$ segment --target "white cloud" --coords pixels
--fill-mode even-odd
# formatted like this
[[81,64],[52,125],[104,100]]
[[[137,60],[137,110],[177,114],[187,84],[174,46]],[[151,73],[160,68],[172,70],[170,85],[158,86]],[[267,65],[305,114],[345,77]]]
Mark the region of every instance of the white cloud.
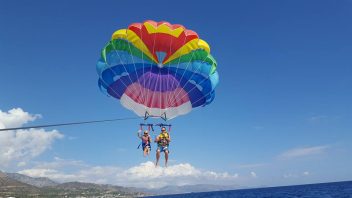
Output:
[[28,164],[24,161],[20,161],[22,162],[18,162],[17,165],[18,167],[22,167],[27,165]]
[[304,177],[305,176],[308,176],[310,173],[307,171],[303,172]]
[[4,112],[0,110],[0,128],[10,128],[19,127],[31,121],[33,121],[42,116],[38,114],[32,115],[34,114],[29,114],[28,112],[24,112],[21,108],[14,108],[6,112]]
[[257,174],[255,172],[251,171],[250,173],[251,177],[252,177],[256,178],[257,176]]
[[311,173],[307,171],[302,172],[304,173],[296,173],[298,172],[292,173],[285,173],[283,176],[283,178],[288,179],[299,178],[303,176],[307,176]]
[[[38,156],[50,148],[54,140],[58,139],[63,138],[63,135],[56,130],[46,131],[43,129],[29,129],[27,130],[18,130],[2,131],[0,134],[0,167],[9,167],[15,164],[20,167],[26,165],[26,162]],[[6,128],[19,127],[26,123],[34,120],[40,117],[39,115],[32,115],[26,112],[19,108],[15,108],[17,109],[12,109],[7,112],[0,111],[0,128]]]
[[74,168],[82,168],[89,167],[83,161],[77,160],[68,160],[57,157],[54,157],[54,160],[50,162],[34,162],[36,168],[43,169],[59,169],[67,167]]
[[62,138],[64,136],[55,130],[50,131],[46,131],[42,129],[32,129],[28,130],[6,131],[0,132],[0,166],[9,166],[12,162],[16,162],[20,161],[19,165],[23,165],[25,162],[38,156],[50,148],[54,140]]
[[52,169],[35,168],[33,169],[28,169],[20,171],[18,173],[26,175],[33,177],[48,177],[54,180],[72,180],[76,179],[76,175],[72,174],[63,174],[60,172],[56,170]]
[[[199,184],[199,183],[206,184],[206,183],[213,184],[232,184],[236,182],[239,176],[238,174],[230,174],[226,172],[216,172],[197,169],[188,163],[183,163],[172,165],[167,168],[161,167],[155,167],[153,162],[149,161],[132,167],[123,169],[124,168],[113,166],[97,166],[79,165],[76,170],[67,171],[63,170],[66,168],[56,169],[51,166],[51,168],[40,167],[36,167],[19,171],[19,173],[34,177],[47,177],[60,182],[75,181],[101,183],[105,183],[124,186],[130,186],[141,187],[156,188],[168,185],[176,185]],[[65,162],[55,160],[52,164],[56,163],[61,164],[71,164],[77,162],[69,160]]]
[[324,153],[330,147],[326,145],[323,146],[307,147],[306,147],[290,149],[290,150],[284,152],[277,157],[280,159],[289,159],[302,157],[307,156],[316,155]]

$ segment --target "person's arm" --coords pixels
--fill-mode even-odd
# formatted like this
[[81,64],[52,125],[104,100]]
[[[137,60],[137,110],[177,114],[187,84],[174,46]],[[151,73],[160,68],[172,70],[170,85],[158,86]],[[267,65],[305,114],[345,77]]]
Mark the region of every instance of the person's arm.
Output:
[[154,142],[156,142],[156,144],[159,140],[159,136],[156,137]]
[[149,136],[149,143],[153,142],[152,141],[152,139],[150,135]]
[[171,142],[171,138],[169,133],[167,140],[169,141],[167,142]]

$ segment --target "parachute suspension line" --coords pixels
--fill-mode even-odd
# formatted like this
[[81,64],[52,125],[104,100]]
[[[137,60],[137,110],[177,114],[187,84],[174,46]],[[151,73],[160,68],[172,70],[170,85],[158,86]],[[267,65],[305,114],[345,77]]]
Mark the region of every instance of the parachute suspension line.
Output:
[[[153,107],[152,108],[153,102],[151,101],[154,101],[154,97],[156,92],[157,92],[156,87],[157,89],[158,82],[160,75],[160,69],[159,71],[159,75],[157,75],[153,91],[152,90],[152,94],[150,98],[151,103],[150,107],[151,106],[152,109]],[[153,50],[152,54],[155,54],[155,43],[156,33],[154,33],[154,37]],[[152,115],[149,117],[153,117],[157,115],[153,115],[153,113],[152,112]],[[152,70],[152,67],[151,68]],[[151,79],[150,80],[151,82]]]
[[[164,112],[165,114],[165,119],[166,117],[166,111],[167,113],[169,106],[170,108],[168,101],[170,93],[169,89],[170,90],[171,90],[169,86],[169,79],[168,81],[167,79],[166,84],[167,82],[166,87],[168,91],[166,92],[167,94],[166,93],[165,103],[166,107]],[[171,48],[173,41],[175,37],[173,36],[171,36],[170,39],[169,52],[168,57],[172,56],[171,55],[171,49],[173,48]],[[169,61],[167,68],[168,74],[168,79],[170,75],[170,66],[171,61]]]
[[[160,75],[160,69],[159,71],[159,75],[157,75],[154,88],[152,94],[151,101],[154,101],[155,100],[154,97],[157,92],[156,88],[157,88],[158,83]],[[153,54],[155,54],[155,43],[154,41],[153,48]],[[152,112],[152,116],[155,116],[157,115],[153,115],[153,114]],[[151,106],[154,105],[152,102]],[[155,36],[156,38],[156,33]],[[155,105],[157,104],[156,102]],[[159,64],[158,62],[157,64]]]
[[210,95],[212,92],[210,92],[205,95],[203,96],[205,97],[200,98],[194,102],[196,103],[203,99],[204,98]]
[[[108,86],[108,84],[106,82],[102,77],[101,79],[105,85]],[[118,93],[114,89],[111,89],[115,94],[118,95]],[[124,82],[121,81],[125,87],[127,87]],[[132,104],[131,106],[133,106]],[[113,70],[112,70],[113,71]],[[115,72],[114,73],[115,73]],[[115,74],[116,75],[116,74]],[[131,104],[131,103],[130,103]]]
[[[199,64],[199,65],[196,71],[194,72],[192,72],[192,74],[189,79],[192,79],[193,76],[197,73],[203,76],[204,76],[204,75],[198,72],[199,70],[200,72],[201,66],[205,61],[207,57],[206,57],[202,60],[202,64]],[[207,75],[206,78],[199,83],[197,84],[202,84],[200,83],[204,82],[204,80],[208,80],[210,77],[210,75]],[[184,89],[189,82],[189,80],[182,86],[182,89]],[[187,92],[187,95],[192,91],[194,87],[192,89]],[[180,93],[180,91],[176,94],[176,99]],[[181,97],[180,100],[184,98],[185,96],[185,95]],[[175,98],[175,102],[176,104],[176,100]],[[193,58],[193,53],[192,56]]]
[[[199,102],[201,100],[211,94],[213,92],[210,92],[208,93],[194,102],[195,103]],[[199,82],[199,84],[200,84],[209,79],[209,78],[210,77],[206,78]],[[188,93],[195,89],[196,87],[195,85],[193,88],[189,90],[190,91],[186,93]],[[182,100],[186,95],[183,95],[185,96],[183,96],[178,100]]]
[[[191,51],[192,55],[187,64],[186,67],[183,72],[181,77],[179,81],[181,82],[184,76],[184,75],[186,72],[188,68],[188,67],[190,64],[193,58],[194,54],[193,50],[192,53]],[[181,87],[183,88],[179,90],[175,95],[175,101],[176,101],[178,96],[184,88],[187,83],[186,82],[184,86]],[[187,94],[188,96],[188,93]]]
[[[146,97],[148,101],[147,102],[148,106],[151,106],[152,100],[149,98],[150,94],[150,89],[149,89],[151,82],[152,66],[153,63],[151,61],[150,65],[149,76],[148,81],[150,82],[148,82],[147,97]],[[153,45],[153,49],[151,53],[152,54],[154,54],[155,48],[156,33],[155,35],[154,33]]]
[[[106,60],[105,62],[107,63],[109,70],[110,70],[114,73],[115,77],[117,75],[113,69],[111,69],[112,65],[110,65]],[[99,74],[100,79],[102,80],[106,87],[107,85],[108,87],[108,85],[104,79],[102,78],[102,74]],[[114,89],[111,89],[117,96],[118,94]],[[115,52],[116,50],[112,42],[110,41],[114,49]],[[120,81],[125,85],[123,86],[127,87],[124,82]],[[121,58],[120,61],[121,63]]]
[[[143,97],[142,102],[143,100],[143,105],[145,109],[145,111],[147,111],[145,91],[146,87],[145,86],[145,80],[146,82],[145,78],[143,81],[143,85],[144,91],[142,92],[141,93]],[[144,57],[144,53],[141,49],[142,54],[142,58],[143,64],[142,69],[143,67],[143,76],[145,73],[145,62]],[[141,43],[143,44],[142,40],[143,40],[142,28],[141,30],[140,28],[140,33],[141,37],[140,42]]]
[[[161,92],[160,95],[160,118],[161,118],[165,121],[167,121],[167,114],[166,116],[167,107],[168,107],[166,102],[167,102],[166,98],[169,93],[169,87],[167,87],[168,81],[169,81],[169,77],[167,74],[166,78],[162,78],[165,80],[161,83],[164,83],[161,85],[160,92]],[[164,92],[162,92],[161,88],[164,88]],[[166,76],[166,73],[165,74]],[[163,93],[165,94],[162,94]]]
[[[177,74],[179,63],[180,65],[181,56],[179,56],[178,59],[178,63],[176,67],[175,76],[176,79],[178,77],[176,76]],[[168,99],[168,104],[170,104],[171,97],[172,98],[174,98],[175,100],[174,95],[171,95],[171,93]],[[185,36],[182,46],[184,46],[186,42],[187,37]],[[173,87],[175,83],[173,80],[171,87]],[[181,52],[181,55],[184,50],[184,47]],[[175,54],[177,52],[176,50]]]
[[[120,65],[121,63],[125,71],[128,75],[128,77],[132,85],[133,82],[131,78],[129,73],[127,71],[126,67],[122,61],[121,57],[118,51],[115,47],[113,43],[112,44],[113,48],[115,52],[118,56],[120,61]],[[133,103],[128,100],[127,101],[129,106],[135,111],[135,109]],[[115,71],[112,68],[111,70],[111,65],[109,64],[110,67],[109,68],[114,74],[115,77],[117,75]],[[126,88],[127,90],[128,86],[122,81],[121,81]],[[117,95],[118,95],[116,91],[113,92]],[[113,88],[112,90],[114,90]]]
[[147,120],[149,117],[149,113],[146,111],[145,113],[144,120]]
[[[160,116],[165,120],[167,119],[166,112],[168,108],[167,99],[171,89],[170,90],[169,83],[169,78],[170,72],[169,74],[170,68],[169,69],[170,63],[170,61],[167,67],[167,65],[162,66],[167,70],[167,75],[164,81],[163,82],[163,86],[166,89],[164,93],[166,94],[160,94],[163,96],[162,100],[163,104],[163,108],[159,108],[161,109]],[[167,55],[169,57],[171,53],[171,48],[174,36],[170,36],[169,43],[169,51]],[[163,117],[164,115],[164,119]]]
[[[212,93],[213,92],[210,92],[208,93],[194,102],[195,103],[196,103],[206,97]],[[210,76],[209,74],[208,76],[206,76],[203,80],[198,83],[199,84],[203,83],[204,81],[209,80]],[[197,87],[195,86],[186,93],[189,93],[194,89]],[[184,98],[183,97],[187,96],[185,95],[181,97],[180,100]],[[189,82],[188,80],[187,83],[185,85]]]
[[[139,76],[137,72],[137,69],[135,64],[134,57],[132,54],[132,53],[131,49],[130,44],[131,46],[130,41],[128,41],[130,56],[131,56],[134,67],[135,75],[136,73],[137,80],[139,83]],[[143,95],[142,93],[142,89],[139,85],[139,92],[142,96]],[[137,96],[137,102],[139,98]],[[127,32],[126,33],[127,35]]]
[[[181,55],[178,57],[178,63],[176,67],[175,75],[175,79],[177,79],[176,75],[177,76],[178,67],[180,63],[181,57]],[[170,95],[167,102],[169,103],[167,104],[171,104],[170,103],[171,98],[175,98],[173,99],[176,100],[175,96],[171,94]],[[182,46],[184,46],[186,42],[187,36],[185,36]],[[173,80],[171,87],[172,87],[174,86],[174,82]],[[183,48],[180,53],[181,54],[182,54],[182,53],[184,50],[184,48]],[[178,83],[180,84],[181,82],[179,81]],[[173,105],[168,105],[168,106],[172,106]],[[176,50],[175,54],[177,52]]]
[[163,76],[161,76],[159,94],[160,106],[160,111],[159,115],[161,115],[163,112],[165,107],[164,98],[164,93],[168,93],[167,92],[163,92],[163,87],[165,90],[165,81],[166,77],[165,79],[163,75],[166,73],[161,73],[161,71],[162,67],[159,71],[160,71],[159,73]]
[[162,115],[161,113],[160,119],[161,118],[165,121],[167,121],[167,116],[165,111]]
[[[132,80],[129,72],[127,72],[127,68],[125,64],[123,63],[120,53],[116,49],[114,46],[114,50],[118,56],[121,64],[123,65],[123,69],[124,68],[126,73],[128,73],[128,76],[131,83],[131,86],[134,82]],[[131,101],[127,100],[128,104],[130,107],[131,108],[135,111],[136,111],[135,107]],[[123,82],[123,83],[127,90],[128,87],[123,81],[122,81],[120,82]],[[133,91],[138,91],[137,88],[133,87]],[[132,59],[133,63],[134,65],[134,62]],[[127,35],[127,32],[126,33]],[[128,42],[129,44],[129,41]],[[131,53],[131,50],[130,51]]]
[[[111,89],[117,96],[118,94],[114,89]],[[107,83],[102,79],[104,78],[101,78],[105,85],[107,85]],[[134,109],[132,104],[131,106],[131,104],[133,103],[129,102],[130,106]],[[123,83],[125,87],[128,87],[124,84],[126,83]],[[121,80],[121,82],[122,82],[122,81]]]
[[159,98],[160,104],[159,102],[160,106],[159,111],[160,111],[159,115],[161,115],[162,111],[162,97],[161,99],[162,95],[162,83],[163,79],[161,75],[161,69],[159,69],[159,75],[160,79],[159,86]]
[[[153,94],[151,100],[152,101],[154,101],[155,92],[156,94],[158,92],[156,88],[157,88],[159,82],[159,78],[161,82],[160,69],[159,71],[159,75],[157,76],[154,88]],[[157,104],[157,100],[155,104],[156,106]],[[157,115],[153,115],[151,116],[155,116]]]
[[[101,75],[100,74],[100,78],[107,87],[108,85],[104,79],[103,79]],[[117,96],[118,94],[114,89],[111,89]],[[110,70],[113,71],[113,72],[116,76],[116,73],[109,67]],[[124,82],[120,81],[125,85],[123,86],[127,87]],[[132,104],[131,106],[133,106]]]
[[138,117],[134,117],[118,118],[114,119],[96,120],[87,121],[75,122],[61,123],[55,124],[39,125],[23,127],[8,128],[0,129],[0,131],[18,130],[27,129],[40,128],[44,128],[60,126],[78,125],[89,124],[95,123],[110,122],[118,121],[129,120],[139,119],[142,117],[136,116]]

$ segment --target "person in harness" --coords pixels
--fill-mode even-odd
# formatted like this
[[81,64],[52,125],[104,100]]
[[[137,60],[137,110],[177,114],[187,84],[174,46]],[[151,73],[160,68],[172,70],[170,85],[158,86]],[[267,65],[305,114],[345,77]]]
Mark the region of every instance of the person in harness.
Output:
[[160,152],[164,152],[165,156],[165,167],[167,167],[168,157],[169,151],[168,146],[169,148],[169,142],[170,144],[171,140],[169,133],[167,132],[165,127],[162,127],[161,129],[161,133],[156,137],[155,142],[156,142],[158,146],[156,152],[156,161],[155,166],[158,166],[159,158],[160,160]]
[[[153,141],[152,140],[147,130],[145,131],[144,131],[143,135],[140,134],[140,130],[137,134],[137,135],[142,141],[141,146],[142,144],[143,154],[145,156],[149,155],[151,149],[151,145],[149,144]],[[140,144],[138,147],[139,148]]]

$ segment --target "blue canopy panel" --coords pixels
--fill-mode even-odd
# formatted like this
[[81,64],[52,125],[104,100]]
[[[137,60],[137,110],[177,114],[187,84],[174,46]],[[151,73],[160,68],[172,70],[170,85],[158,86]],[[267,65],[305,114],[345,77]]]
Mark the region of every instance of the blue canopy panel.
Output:
[[[151,72],[158,75],[171,75],[175,77],[178,81],[180,85],[187,93],[193,107],[203,106],[210,103],[213,99],[214,95],[213,91],[216,84],[212,83],[211,77],[206,77],[200,74],[191,72],[187,70],[172,68],[159,68],[155,65],[148,65],[147,67],[144,65],[139,63],[139,64],[122,65],[118,65],[111,67],[102,72],[101,78],[99,80],[98,84],[101,90],[105,93],[107,93],[119,100],[126,90],[128,86],[135,82],[137,82],[142,75],[147,72]],[[136,71],[135,68],[140,68]]]

